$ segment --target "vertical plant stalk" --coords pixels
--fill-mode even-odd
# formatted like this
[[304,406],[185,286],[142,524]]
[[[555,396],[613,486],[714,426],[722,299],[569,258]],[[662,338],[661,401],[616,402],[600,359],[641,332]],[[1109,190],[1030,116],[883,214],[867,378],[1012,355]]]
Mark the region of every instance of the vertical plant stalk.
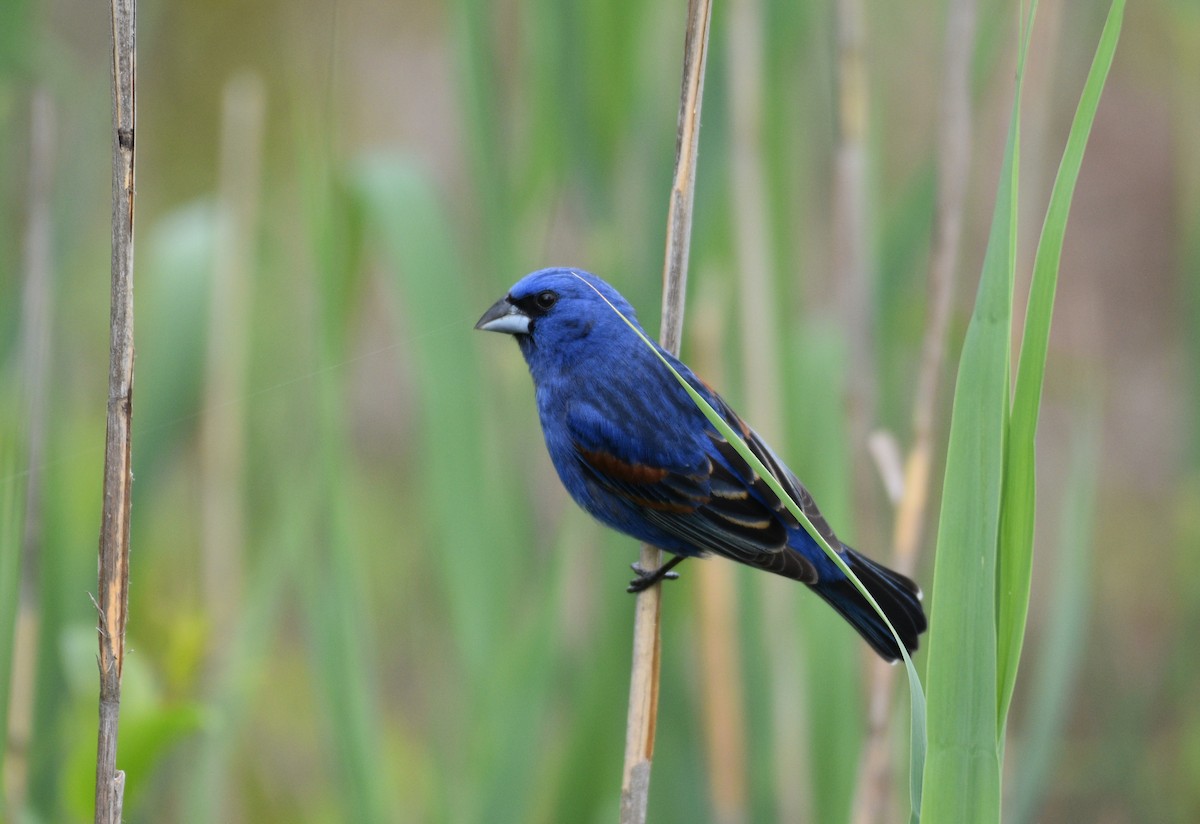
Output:
[[[768,196],[762,149],[764,71],[763,12],[761,0],[741,0],[729,8],[726,64],[730,91],[729,114],[734,237],[741,344],[740,370],[747,414],[761,433],[767,433],[781,454],[786,454],[779,348],[771,342],[781,339],[772,279],[775,269],[766,204]],[[809,816],[811,766],[807,762],[805,681],[800,660],[796,654],[770,655],[767,662],[767,690],[773,727],[770,742],[776,816],[781,820],[806,820]],[[737,728],[737,741],[725,743],[709,757],[709,782],[719,822],[738,821],[748,818],[744,729]],[[763,626],[776,627],[791,623],[794,592],[790,582],[774,576],[764,576],[755,582]],[[712,621],[737,629],[735,577],[718,574],[711,585],[716,594],[705,610],[723,605],[728,613]],[[739,666],[704,667],[701,677],[724,695],[740,698],[742,693]],[[706,646],[724,638],[733,643],[732,630],[702,636]],[[741,706],[722,708],[724,718],[740,721],[743,714]],[[715,651],[731,660],[737,662],[736,650]],[[709,727],[713,734],[722,727]]]
[[[915,568],[927,510],[935,415],[940,379],[944,368],[946,341],[962,234],[962,216],[971,155],[971,109],[970,66],[975,34],[976,0],[952,0],[948,7],[937,162],[938,173],[936,214],[929,277],[929,314],[923,341],[912,415],[912,443],[904,465],[903,492],[897,506],[893,528],[893,566],[910,577]],[[895,669],[881,662],[872,662],[867,736],[852,821],[858,824],[884,820],[887,797],[892,786],[888,740],[888,719]]]
[[22,308],[22,356],[28,415],[28,470],[22,542],[22,603],[31,603],[35,597],[37,565],[42,536],[42,464],[45,458],[46,425],[45,420],[48,389],[48,376],[51,365],[51,322],[53,299],[51,284],[51,262],[52,250],[50,201],[53,188],[54,110],[49,92],[44,88],[37,88],[31,99],[29,220],[25,240],[24,257],[26,273],[26,287]]
[[719,824],[736,824],[749,820],[748,801],[744,692],[738,645],[738,604],[735,578],[718,565],[702,565],[693,571],[698,595],[697,622],[697,642],[700,665],[700,684],[704,721],[703,725],[707,758],[707,783],[713,809],[713,820]]
[[117,738],[128,601],[130,504],[132,479],[130,457],[134,353],[133,259],[135,138],[136,0],[111,0],[113,59],[113,146],[110,349],[102,523],[100,532],[98,585],[100,694],[95,803],[95,824],[120,824],[123,804],[124,773],[116,769]]
[[868,179],[869,82],[867,67],[866,13],[863,0],[838,0],[835,5],[837,29],[838,127],[833,186],[833,268],[836,280],[835,291],[847,330],[849,365],[847,376],[848,426],[853,456],[853,481],[856,500],[872,501],[872,487],[861,456],[875,412],[876,363],[874,353],[874,316],[871,293],[873,277],[871,254]]
[[[31,96],[28,207],[28,218],[23,245],[24,291],[22,296],[20,354],[24,408],[19,413],[27,448],[24,458],[27,469],[22,517],[12,511],[11,522],[1,527],[0,544],[19,529],[20,547],[12,546],[12,566],[0,563],[0,600],[13,599],[0,608],[0,633],[12,628],[11,658],[0,662],[0,743],[0,752],[0,773],[2,777],[0,817],[24,808],[27,796],[36,684],[39,613],[38,583],[42,540],[46,413],[51,363],[51,319],[53,314],[51,203],[54,176],[55,114],[53,102],[47,88],[37,87]],[[17,580],[11,589],[3,581],[6,573],[16,569]],[[7,467],[8,454],[0,454],[0,460]],[[10,551],[9,546],[0,546],[0,551]]]
[[[663,301],[660,342],[669,352],[678,353],[680,347],[694,194],[694,182],[704,76],[711,16],[711,0],[689,0],[685,34],[683,74],[677,132],[675,172],[670,195],[663,280]],[[632,667],[620,811],[621,824],[642,824],[646,818],[657,714],[661,644],[661,584],[638,593],[635,609]],[[640,563],[643,569],[657,569],[661,563],[661,550],[646,544],[641,550]]]
[[[266,103],[264,85],[259,75],[247,71],[233,76],[224,86],[220,127],[217,229],[208,325],[205,401],[200,430],[201,582],[206,614],[213,624],[206,659],[204,692],[207,700],[232,716],[237,703],[229,683],[247,634],[237,630],[245,621],[246,602],[245,539],[246,534],[245,483],[244,385],[250,346],[251,287],[261,184],[261,160]],[[189,820],[235,820],[242,817],[235,795],[224,791],[226,774],[217,765],[229,764],[227,737],[215,731],[205,739],[193,766]]]
[[219,169],[219,208],[209,324],[205,405],[201,423],[202,582],[207,612],[214,622],[210,665],[223,661],[240,613],[244,585],[243,554],[246,521],[243,498],[245,452],[242,396],[249,348],[250,286],[257,224],[265,102],[265,92],[260,76],[244,72],[231,79],[225,86],[222,105]]
[[[703,718],[701,725],[705,740],[708,790],[715,824],[739,824],[748,820],[748,793],[744,688],[738,641],[739,629],[738,595],[735,578],[718,565],[705,563],[690,571],[696,589],[695,610],[697,628],[695,645],[699,663],[699,688]],[[689,336],[693,349],[693,364],[715,385],[725,385],[721,358],[726,344],[727,307],[725,298],[715,289],[706,289],[693,305],[694,322]]]

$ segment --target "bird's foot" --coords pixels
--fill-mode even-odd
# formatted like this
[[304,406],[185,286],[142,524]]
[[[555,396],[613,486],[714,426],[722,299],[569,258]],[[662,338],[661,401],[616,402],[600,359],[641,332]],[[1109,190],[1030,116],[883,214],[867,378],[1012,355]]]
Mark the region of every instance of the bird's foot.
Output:
[[683,560],[685,556],[676,556],[664,565],[652,570],[647,570],[638,563],[632,563],[631,567],[637,576],[630,583],[626,591],[630,593],[639,593],[663,580],[674,580],[679,578],[679,574],[671,570]]

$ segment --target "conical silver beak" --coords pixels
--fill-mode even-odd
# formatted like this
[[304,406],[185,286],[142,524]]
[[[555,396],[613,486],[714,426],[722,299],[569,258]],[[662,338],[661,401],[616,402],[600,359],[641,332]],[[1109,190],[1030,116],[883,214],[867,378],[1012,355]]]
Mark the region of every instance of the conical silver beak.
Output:
[[505,297],[500,299],[487,310],[475,325],[474,329],[515,335],[529,333],[531,319]]

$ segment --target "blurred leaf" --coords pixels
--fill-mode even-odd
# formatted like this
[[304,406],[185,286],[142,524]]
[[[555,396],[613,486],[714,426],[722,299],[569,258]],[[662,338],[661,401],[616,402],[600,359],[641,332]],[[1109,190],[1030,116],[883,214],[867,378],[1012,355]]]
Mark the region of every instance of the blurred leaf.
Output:
[[[204,374],[205,341],[211,291],[209,287],[217,235],[217,219],[214,205],[209,200],[197,200],[175,209],[147,229],[144,253],[138,257],[137,292],[136,430],[136,470],[139,481],[154,479],[167,451],[181,440],[181,433],[193,430]],[[134,483],[136,500],[153,491],[153,484]]]
[[[35,597],[36,606],[37,644],[34,680],[34,713],[28,757],[28,805],[33,814],[49,821],[61,821],[65,795],[66,766],[71,746],[79,739],[91,748],[93,786],[96,745],[96,699],[98,687],[96,613],[88,593],[94,593],[97,581],[96,552],[80,551],[80,546],[95,550],[98,531],[102,475],[103,449],[97,442],[98,424],[103,422],[103,413],[93,420],[68,419],[54,428],[54,436],[47,440],[43,545],[39,554]],[[94,796],[89,788],[89,805]]]
[[316,480],[306,518],[312,531],[299,580],[306,604],[310,659],[324,693],[326,716],[323,730],[330,744],[326,759],[340,777],[342,815],[357,822],[386,822],[394,805],[392,776],[382,768],[381,702],[377,690],[378,676],[372,651],[378,647],[362,566],[361,541],[350,498],[355,470],[349,445],[346,374],[342,367],[350,350],[354,303],[361,287],[361,223],[356,204],[334,174],[325,175],[324,155],[305,166],[307,223],[316,276],[315,349],[317,368],[311,375],[316,391],[314,415]]
[[30,72],[34,48],[38,41],[34,34],[34,4],[28,0],[6,0],[5,9],[5,25],[0,28],[0,96],[4,91],[5,74],[24,75]]
[[936,177],[933,163],[927,163],[914,172],[906,183],[895,206],[884,213],[879,244],[879,271],[874,298],[877,327],[876,355],[879,365],[879,423],[895,432],[903,432],[910,424],[915,389],[913,377],[917,369],[924,325],[928,316],[926,280],[936,196]]
[[[469,706],[459,723],[465,727],[446,731],[448,745],[458,732],[470,735],[470,747],[443,771],[444,775],[467,769],[472,792],[465,793],[458,782],[448,781],[442,790],[450,796],[452,818],[522,818],[533,760],[505,758],[517,740],[532,746],[538,728],[537,697],[550,685],[549,652],[554,621],[531,619],[552,604],[552,599],[529,600],[524,592],[539,579],[530,580],[530,548],[524,504],[501,495],[511,480],[511,463],[498,464],[487,457],[507,442],[481,414],[496,411],[484,397],[470,327],[484,306],[473,306],[459,278],[446,276],[461,269],[440,199],[423,173],[406,159],[375,155],[359,161],[351,180],[375,240],[380,244],[397,276],[393,293],[397,315],[407,327],[405,354],[414,366],[423,426],[421,497],[428,516],[424,534],[412,538],[439,572],[439,584],[449,604],[452,635],[466,680],[455,699]],[[504,551],[512,559],[504,563],[481,563],[474,555],[491,547]]]
[[1011,821],[1017,824],[1036,821],[1037,802],[1048,787],[1070,703],[1070,692],[1087,643],[1090,580],[1092,563],[1096,499],[1100,471],[1101,443],[1098,404],[1079,412],[1082,418],[1073,438],[1071,464],[1065,486],[1065,501],[1058,533],[1053,578],[1041,588],[1050,595],[1045,618],[1046,628],[1029,692],[1028,713],[1013,781]]
[[[795,600],[799,619],[793,630],[802,634],[805,654],[808,740],[806,744],[811,768],[812,816],[817,822],[849,821],[857,773],[843,766],[859,761],[864,729],[861,692],[849,686],[862,683],[862,644],[856,632],[820,599],[811,597],[804,588],[796,588]],[[794,417],[800,430],[792,440],[798,466],[804,467],[803,479],[820,503],[821,511],[831,523],[839,524],[838,537],[851,544],[857,540],[853,523],[851,462],[844,410],[836,403],[805,403],[796,398]],[[803,353],[790,384],[796,387],[819,387],[823,397],[845,398],[846,355],[843,335],[831,324],[815,318],[797,328],[791,350]],[[793,627],[771,629],[772,635],[792,631]]]
[[[424,442],[427,483],[425,493],[439,549],[435,554],[441,566],[444,586],[451,603],[456,635],[470,672],[479,672],[496,631],[497,597],[504,588],[497,585],[496,571],[483,564],[462,564],[459,552],[500,541],[488,525],[490,493],[486,487],[478,491],[482,517],[462,518],[460,510],[464,493],[460,466],[475,464],[487,450],[480,421],[477,388],[481,385],[468,337],[474,317],[460,278],[446,276],[460,270],[441,205],[427,179],[413,166],[402,159],[376,156],[361,159],[351,177],[375,237],[381,243],[397,275],[396,312],[411,326],[407,355],[416,368],[426,434]],[[451,459],[443,451],[453,448]]]
[[236,740],[254,725],[248,722],[250,706],[270,662],[275,628],[283,605],[284,595],[302,564],[308,525],[304,518],[316,479],[307,478],[298,484],[277,483],[280,500],[270,510],[274,515],[265,527],[267,534],[262,543],[265,548],[249,580],[246,596],[246,610],[236,628],[224,658],[226,668],[213,674],[214,694],[208,704],[213,722],[205,727],[191,765],[188,790],[183,806],[183,820],[201,824],[221,820],[228,812],[238,768],[235,750]]
[[462,105],[474,193],[472,205],[479,213],[478,225],[484,236],[480,245],[483,250],[483,258],[506,270],[514,258],[512,237],[515,211],[512,207],[510,172],[510,155],[503,114],[505,97],[500,81],[503,76],[497,69],[499,63],[497,42],[501,39],[492,35],[493,17],[500,7],[485,0],[458,0],[456,20],[459,28],[455,42],[459,59],[463,101]]
[[[0,368],[0,776],[4,775],[4,761],[8,751],[7,745],[11,706],[10,699],[15,664],[17,616],[19,603],[23,528],[25,520],[26,480],[24,452],[21,442],[24,429],[14,408],[20,394],[10,390],[12,382],[9,372]],[[5,809],[5,787],[0,784],[0,812]]]

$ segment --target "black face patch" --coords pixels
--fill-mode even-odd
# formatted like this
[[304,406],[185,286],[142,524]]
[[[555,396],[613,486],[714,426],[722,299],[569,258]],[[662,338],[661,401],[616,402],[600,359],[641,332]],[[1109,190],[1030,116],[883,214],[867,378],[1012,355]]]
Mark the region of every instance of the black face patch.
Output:
[[554,305],[558,299],[558,294],[551,290],[543,290],[518,299],[509,296],[509,301],[514,305],[524,314],[533,319],[544,316]]

